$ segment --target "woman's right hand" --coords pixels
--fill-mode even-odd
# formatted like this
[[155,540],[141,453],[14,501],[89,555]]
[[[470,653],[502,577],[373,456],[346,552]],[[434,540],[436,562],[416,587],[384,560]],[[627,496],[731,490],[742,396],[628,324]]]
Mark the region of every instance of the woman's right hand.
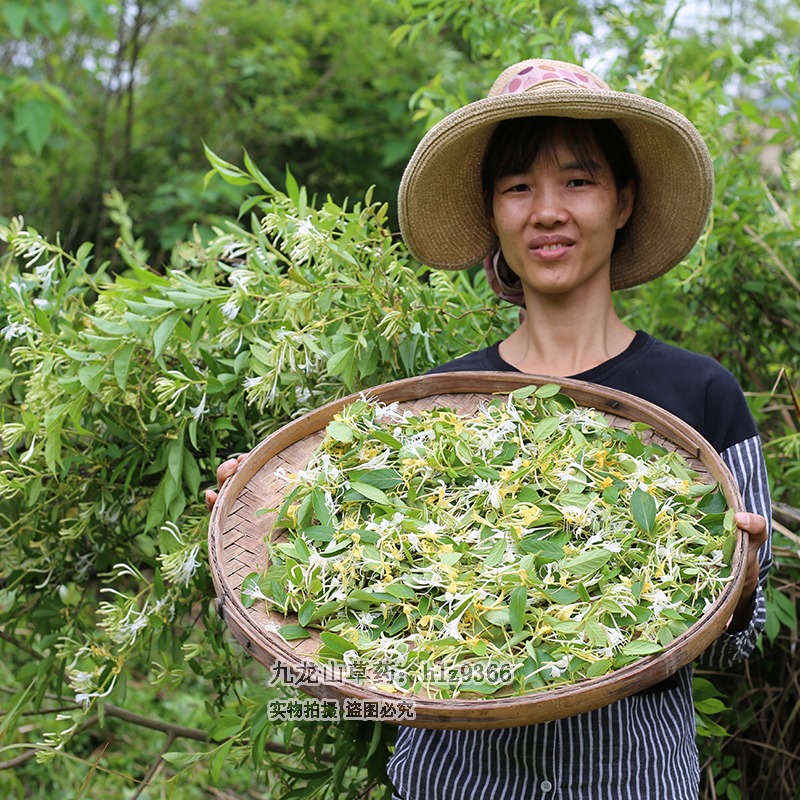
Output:
[[[232,458],[220,464],[217,470],[217,484],[219,490],[227,479],[234,475],[241,461],[247,454],[242,454],[236,458]],[[208,489],[205,493],[205,505],[210,512],[215,505],[218,494],[212,489]]]

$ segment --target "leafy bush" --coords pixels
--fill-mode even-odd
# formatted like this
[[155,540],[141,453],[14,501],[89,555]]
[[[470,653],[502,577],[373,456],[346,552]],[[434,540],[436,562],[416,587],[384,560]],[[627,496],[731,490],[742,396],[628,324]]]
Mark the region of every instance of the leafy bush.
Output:
[[[199,492],[221,458],[246,451],[289,419],[343,394],[422,371],[461,352],[495,340],[509,321],[467,275],[417,272],[386,228],[386,207],[367,200],[348,211],[329,200],[316,210],[289,175],[287,195],[274,189],[247,158],[247,174],[209,154],[217,172],[234,184],[256,183],[259,192],[239,209],[251,226],[230,222],[206,244],[191,241],[177,248],[164,275],[144,263],[121,197],[106,198],[122,229],[119,250],[129,268],[112,280],[102,264],[92,273],[90,245],[71,255],[15,220],[0,232],[11,253],[3,265],[3,457],[0,473],[3,578],[0,612],[11,672],[5,680],[19,687],[4,726],[6,741],[26,739],[17,729],[21,709],[38,709],[46,696],[74,695],[78,705],[49,728],[37,757],[42,762],[67,746],[93,710],[101,727],[111,699],[124,696],[126,684],[147,679],[166,692],[189,680],[208,701],[200,726],[219,744],[209,751],[212,776],[218,776],[225,756],[248,750],[256,767],[265,767],[264,745],[281,736],[284,747],[304,736],[312,761],[335,747],[335,762],[317,768],[347,796],[356,796],[362,783],[344,770],[366,758],[369,777],[386,763],[385,741],[370,731],[362,754],[351,723],[280,730],[266,718],[264,701],[277,691],[257,687],[257,673],[216,617],[206,555],[207,518]],[[289,783],[307,770],[279,762]],[[165,754],[173,765],[193,764],[195,755]]]

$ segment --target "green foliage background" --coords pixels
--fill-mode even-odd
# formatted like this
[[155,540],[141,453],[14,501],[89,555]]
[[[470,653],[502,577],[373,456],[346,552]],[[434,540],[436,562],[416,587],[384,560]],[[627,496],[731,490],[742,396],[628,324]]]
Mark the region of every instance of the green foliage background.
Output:
[[[524,57],[546,55],[593,64],[617,88],[630,88],[673,106],[693,119],[711,148],[717,180],[714,214],[699,245],[680,267],[645,287],[618,294],[627,323],[722,361],[743,383],[762,431],[776,506],[776,566],[768,591],[770,621],[759,651],[745,667],[720,675],[699,674],[695,689],[705,797],[800,797],[796,650],[800,530],[800,401],[800,277],[797,266],[800,174],[797,61],[790,58],[799,23],[785,4],[744,3],[702,22],[656,3],[630,6],[442,2],[197,3],[31,2],[4,3],[0,15],[0,164],[3,170],[0,311],[0,654],[0,794],[4,797],[330,797],[383,796],[392,728],[369,723],[274,725],[264,709],[278,691],[232,639],[215,613],[206,550],[207,516],[200,497],[220,460],[247,450],[290,419],[345,393],[406,376],[499,338],[513,329],[515,310],[500,307],[479,274],[430,272],[410,259],[395,233],[392,203],[405,160],[423,131],[449,111],[484,94],[501,67]],[[756,11],[765,22],[755,31],[743,23]]]

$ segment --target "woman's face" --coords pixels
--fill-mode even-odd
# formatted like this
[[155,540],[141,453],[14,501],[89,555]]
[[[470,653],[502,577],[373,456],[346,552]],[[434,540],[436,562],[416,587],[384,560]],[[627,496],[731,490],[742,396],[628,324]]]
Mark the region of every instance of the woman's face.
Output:
[[541,153],[525,172],[500,178],[495,182],[490,221],[498,237],[506,262],[521,280],[526,293],[533,292],[542,295],[560,295],[610,290],[610,259],[616,233],[631,215],[635,190],[633,182],[618,192],[608,162],[598,146],[592,145],[589,150],[593,165],[581,164],[567,146],[557,143],[549,153]]

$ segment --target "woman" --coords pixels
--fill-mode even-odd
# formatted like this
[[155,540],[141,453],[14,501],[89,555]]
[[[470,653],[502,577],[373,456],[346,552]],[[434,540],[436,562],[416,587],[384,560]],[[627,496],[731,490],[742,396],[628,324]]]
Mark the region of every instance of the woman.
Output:
[[[688,254],[702,232],[712,202],[713,176],[708,150],[696,130],[682,115],[654,101],[609,89],[596,75],[573,64],[535,59],[511,66],[500,75],[488,97],[450,114],[425,136],[406,169],[399,195],[400,223],[407,247],[420,262],[444,269],[464,269],[482,261],[493,289],[503,298],[521,307],[521,325],[508,339],[438,367],[435,371],[490,370],[568,376],[627,391],[664,407],[698,429],[719,451],[737,479],[749,513],[737,515],[738,525],[750,533],[747,575],[741,599],[725,631],[704,656],[718,667],[749,656],[766,619],[762,587],[771,561],[766,520],[770,508],[764,464],[754,423],[736,380],[714,360],[672,347],[627,327],[614,311],[611,290],[636,285],[663,274]],[[388,771],[401,800],[576,798],[652,798],[656,800],[688,800],[697,796],[699,776],[691,688],[690,666],[650,690],[587,714],[528,727],[481,731],[450,731],[402,728]],[[233,459],[218,468],[219,484],[237,469]]]
[[[700,431],[716,447],[733,471],[750,512],[736,519],[751,534],[745,590],[727,629],[705,655],[719,667],[748,656],[766,619],[762,585],[771,562],[765,519],[769,514],[768,487],[756,429],[736,379],[712,359],[671,347],[626,326],[614,311],[611,290],[636,285],[661,275],[687,255],[703,231],[713,196],[713,173],[708,150],[696,130],[682,115],[654,101],[609,89],[598,77],[576,65],[531,59],[506,69],[497,80],[487,98],[454,112],[425,135],[405,172],[399,195],[400,224],[407,247],[422,263],[446,269],[468,268],[483,259],[493,290],[526,310],[519,329],[502,342],[439,367],[436,371],[497,370],[572,377],[627,391],[668,409]],[[588,714],[529,727],[484,731],[447,731],[401,728],[388,774],[402,800],[518,798],[645,798],[679,800],[696,798],[699,782],[690,666],[655,688]]]

